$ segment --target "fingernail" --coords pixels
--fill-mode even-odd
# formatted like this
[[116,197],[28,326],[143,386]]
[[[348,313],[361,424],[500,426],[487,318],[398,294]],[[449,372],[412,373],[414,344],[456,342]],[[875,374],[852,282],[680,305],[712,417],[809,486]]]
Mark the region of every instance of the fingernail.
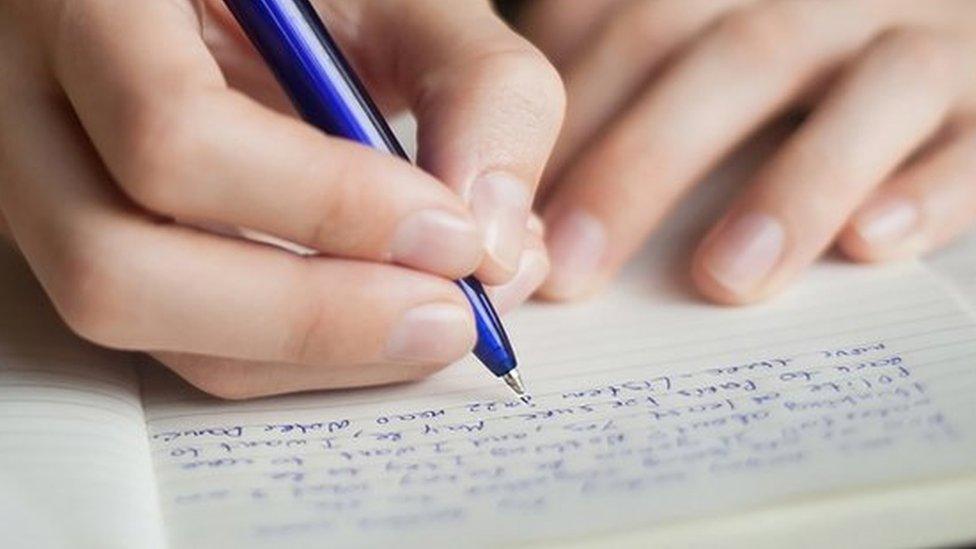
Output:
[[467,272],[477,267],[482,255],[479,231],[474,222],[455,214],[440,210],[423,210],[412,214],[403,219],[396,229],[391,245],[392,260],[398,263],[416,268],[439,273]]
[[767,277],[779,261],[782,255],[785,241],[785,231],[781,223],[771,216],[760,213],[750,213],[739,217],[722,229],[713,241],[704,258],[703,266],[715,281],[730,291],[738,295],[746,294],[752,290]]
[[915,203],[905,197],[884,197],[865,207],[855,218],[854,229],[865,242],[874,245],[894,243],[905,238],[917,225],[919,218],[919,212]]
[[494,305],[501,312],[510,311],[529,298],[544,281],[549,271],[549,264],[544,253],[537,250],[530,250],[523,253],[517,273],[511,281],[494,289],[493,294]]
[[593,282],[607,247],[607,234],[605,226],[595,217],[581,209],[564,215],[551,225],[547,242],[552,268],[546,290],[548,294],[560,299],[577,297],[585,293]]
[[518,180],[503,173],[493,173],[481,177],[473,183],[470,190],[469,201],[474,218],[481,230],[486,253],[505,270],[513,272],[517,269],[523,246],[524,235],[530,206],[530,196],[526,185]]
[[445,363],[458,358],[473,346],[472,314],[470,310],[459,305],[446,303],[435,303],[422,305],[409,310],[400,318],[390,335],[386,347],[387,359],[400,362]]

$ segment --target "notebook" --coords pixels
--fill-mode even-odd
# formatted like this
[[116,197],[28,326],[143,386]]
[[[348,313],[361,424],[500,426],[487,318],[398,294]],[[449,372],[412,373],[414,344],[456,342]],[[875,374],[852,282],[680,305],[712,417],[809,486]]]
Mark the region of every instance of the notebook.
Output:
[[590,303],[568,306],[530,304],[506,319],[534,399],[525,405],[469,358],[420,383],[382,388],[304,394],[242,402],[222,402],[196,391],[142,355],[110,352],[82,342],[65,330],[21,261],[9,249],[0,254],[0,533],[4,547],[288,548],[292,547],[675,546],[809,546],[908,547],[952,544],[976,539],[976,320],[959,295],[919,263],[868,269],[826,260],[783,296],[755,307],[727,308],[702,303],[682,281],[683,251],[709,216],[693,209],[668,230],[606,295]]

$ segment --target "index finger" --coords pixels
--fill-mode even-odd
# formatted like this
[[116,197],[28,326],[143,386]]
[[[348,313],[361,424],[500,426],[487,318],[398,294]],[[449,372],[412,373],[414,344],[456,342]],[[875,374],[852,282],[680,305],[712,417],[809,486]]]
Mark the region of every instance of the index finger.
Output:
[[[456,279],[471,273],[482,259],[477,228],[464,203],[431,176],[398,159],[345,140],[330,137],[300,121],[267,108],[229,88],[199,33],[198,21],[188,2],[131,2],[124,0],[75,0],[59,14],[39,12],[42,22],[48,23],[47,42],[56,75],[107,167],[129,198],[151,211],[181,220],[211,222],[254,229],[333,255],[377,261],[391,261]],[[120,42],[118,28],[133,38]],[[47,19],[59,16],[56,26]]]
[[11,177],[0,182],[0,198],[25,256],[62,317],[79,334],[103,346],[131,350],[167,351],[262,362],[286,362],[320,369],[391,364],[434,367],[458,359],[473,347],[475,332],[470,306],[455,284],[446,279],[394,266],[323,257],[303,257],[269,246],[217,236],[154,219],[126,205],[108,185],[83,136],[61,110],[40,101],[30,109],[0,119],[0,131],[16,127],[29,128],[15,139],[0,139],[0,145],[12,160]]

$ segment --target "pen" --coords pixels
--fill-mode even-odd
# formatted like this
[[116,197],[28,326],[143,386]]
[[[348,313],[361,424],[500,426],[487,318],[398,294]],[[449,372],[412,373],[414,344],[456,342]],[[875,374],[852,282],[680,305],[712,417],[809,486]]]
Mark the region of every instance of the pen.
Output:
[[[350,139],[411,161],[330,35],[320,17],[307,0],[225,0],[226,4],[245,32],[272,70],[299,112],[305,120],[329,134]],[[477,329],[477,341],[473,353],[495,375],[501,378],[525,402],[528,398],[517,368],[517,360],[500,319],[480,282],[472,276],[456,282],[472,305]]]

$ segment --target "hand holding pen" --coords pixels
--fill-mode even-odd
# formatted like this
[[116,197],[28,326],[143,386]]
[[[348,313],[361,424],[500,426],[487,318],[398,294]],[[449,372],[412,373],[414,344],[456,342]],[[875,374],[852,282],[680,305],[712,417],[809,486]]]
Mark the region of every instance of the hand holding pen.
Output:
[[[393,157],[322,133],[293,116],[280,88],[220,2],[208,2],[202,15],[191,1],[37,1],[0,4],[1,63],[20,78],[0,78],[0,207],[11,235],[66,321],[78,334],[107,347],[149,351],[186,379],[211,393],[236,398],[302,390],[388,383],[421,377],[471,351],[476,335],[470,305],[453,281],[474,272],[488,284],[509,283],[495,301],[502,309],[525,298],[545,276],[546,262],[538,234],[526,229],[534,187],[556,134],[562,107],[559,79],[539,54],[494,17],[488,4],[413,0],[317,2],[345,49],[387,112],[409,107],[419,116],[421,170]],[[191,228],[183,220],[198,226],[243,226],[315,248],[322,256],[305,258],[235,237]]]

